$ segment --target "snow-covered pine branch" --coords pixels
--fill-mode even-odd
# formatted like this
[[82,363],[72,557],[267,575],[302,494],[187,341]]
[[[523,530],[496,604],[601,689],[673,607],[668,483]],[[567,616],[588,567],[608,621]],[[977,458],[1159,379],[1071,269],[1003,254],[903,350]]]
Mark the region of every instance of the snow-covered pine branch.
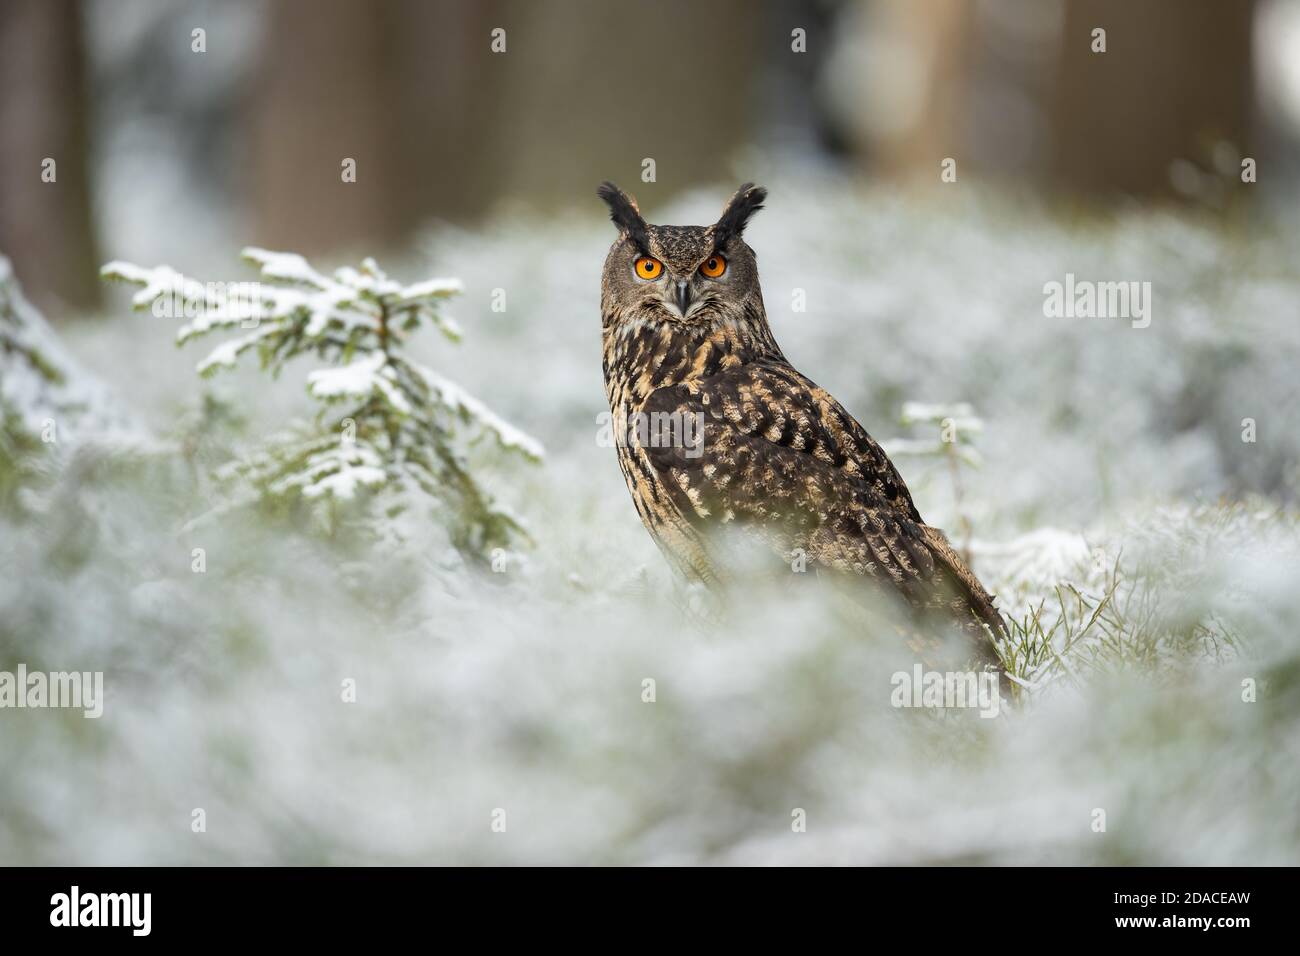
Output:
[[982,465],[982,459],[974,444],[974,438],[983,432],[983,423],[969,403],[935,404],[905,402],[901,410],[899,424],[911,428],[920,428],[931,437],[918,438],[898,437],[882,440],[881,444],[891,457],[910,457],[948,459],[978,468]]
[[45,441],[52,444],[68,441],[132,442],[142,435],[141,427],[105,384],[78,363],[40,312],[25,298],[8,259],[0,254],[0,407],[6,407],[17,423],[33,433],[47,432],[51,422],[55,429]]
[[334,504],[356,498],[362,491],[394,493],[394,501],[409,502],[413,489],[431,497],[455,544],[478,555],[526,534],[516,518],[496,504],[474,476],[463,452],[467,446],[489,437],[501,452],[535,462],[542,460],[543,447],[454,383],[411,359],[402,348],[409,334],[428,324],[452,342],[459,342],[462,330],[442,311],[445,300],[463,291],[458,279],[433,279],[405,285],[389,277],[372,258],[324,275],[299,255],[249,247],[241,255],[261,270],[262,282],[233,284],[201,283],[163,266],[150,269],[123,262],[108,263],[101,275],[142,287],[133,298],[134,307],[187,318],[178,335],[179,344],[218,331],[233,332],[196,365],[203,376],[235,365],[245,353],[256,352],[263,368],[277,374],[290,359],[310,353],[328,364],[307,374],[307,392],[322,405],[314,426],[274,439],[258,452],[224,470],[245,479],[266,498]]

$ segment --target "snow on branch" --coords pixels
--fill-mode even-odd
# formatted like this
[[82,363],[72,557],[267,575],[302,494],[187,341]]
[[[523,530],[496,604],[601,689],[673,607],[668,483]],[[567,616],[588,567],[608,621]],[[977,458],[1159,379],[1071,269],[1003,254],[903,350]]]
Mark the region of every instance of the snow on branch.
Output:
[[308,433],[285,436],[228,469],[258,489],[265,498],[337,503],[390,489],[404,502],[413,488],[436,500],[436,510],[461,548],[478,553],[526,534],[519,521],[489,497],[467,465],[463,451],[488,436],[501,453],[537,463],[545,455],[540,443],[506,421],[457,384],[408,358],[403,349],[408,336],[428,324],[452,342],[460,341],[461,328],[443,313],[444,302],[462,291],[460,280],[436,278],[405,285],[389,277],[372,258],[325,275],[300,255],[248,247],[241,257],[259,268],[263,282],[205,283],[190,279],[163,265],[150,269],[123,262],[108,263],[101,275],[141,287],[133,298],[134,308],[187,319],[177,336],[179,344],[221,330],[238,332],[212,349],[196,368],[204,376],[232,367],[248,352],[256,352],[263,368],[277,374],[291,359],[307,353],[327,363],[306,376],[307,393],[321,404],[314,427]]

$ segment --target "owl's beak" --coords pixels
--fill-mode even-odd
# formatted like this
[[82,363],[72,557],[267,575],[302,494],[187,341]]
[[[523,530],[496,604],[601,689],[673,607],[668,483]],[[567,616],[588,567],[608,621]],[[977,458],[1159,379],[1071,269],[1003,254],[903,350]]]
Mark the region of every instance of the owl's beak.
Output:
[[690,289],[688,280],[682,280],[676,281],[675,294],[675,302],[681,315],[685,316],[691,303]]

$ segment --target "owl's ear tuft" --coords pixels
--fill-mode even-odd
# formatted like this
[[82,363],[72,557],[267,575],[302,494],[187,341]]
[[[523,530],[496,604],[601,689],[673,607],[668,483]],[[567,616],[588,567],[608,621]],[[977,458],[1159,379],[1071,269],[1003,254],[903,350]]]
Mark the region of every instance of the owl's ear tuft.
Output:
[[717,246],[722,246],[731,238],[741,236],[751,216],[762,208],[767,195],[767,190],[752,183],[745,183],[735,193],[727,204],[720,218],[713,228],[714,239]]
[[643,252],[648,253],[647,225],[641,215],[635,200],[610,181],[603,181],[597,189],[597,195],[609,205],[611,221]]

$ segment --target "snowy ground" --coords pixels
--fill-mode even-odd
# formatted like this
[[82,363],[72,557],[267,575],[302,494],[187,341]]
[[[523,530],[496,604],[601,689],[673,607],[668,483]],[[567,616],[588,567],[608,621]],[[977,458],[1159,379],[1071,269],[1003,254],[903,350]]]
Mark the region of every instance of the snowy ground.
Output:
[[[891,707],[891,674],[912,665],[904,650],[817,594],[747,595],[724,613],[706,613],[672,580],[633,512],[611,449],[600,447],[599,268],[613,234],[594,195],[559,222],[508,213],[482,232],[432,229],[419,257],[384,264],[402,280],[458,275],[467,291],[452,312],[466,331],[459,347],[430,336],[420,357],[544,441],[547,464],[495,473],[493,487],[531,523],[537,546],[504,574],[474,575],[439,550],[364,552],[248,515],[180,531],[208,502],[178,461],[83,454],[61,479],[38,488],[39,515],[0,518],[0,668],[105,670],[106,714],[0,710],[0,863],[399,862],[803,862],[1296,863],[1300,844],[1300,561],[1295,514],[1300,341],[1300,235],[1264,220],[1218,225],[1197,216],[1140,210],[1093,219],[994,196],[908,198],[816,178],[780,181],[750,229],[774,329],[792,362],[838,396],[877,438],[930,437],[898,424],[903,402],[971,402],[985,424],[976,442],[984,467],[963,472],[960,507],[942,462],[899,459],[923,516],[940,527],[971,520],[977,570],[1018,619],[1046,602],[1039,624],[1067,619],[1019,674],[1033,687],[994,718]],[[214,449],[274,430],[307,407],[300,371],[269,383],[247,368],[207,383],[247,420],[243,434],[195,427],[201,347],[177,352],[167,322],[121,308],[110,321],[76,327],[65,342],[157,436]],[[1043,283],[1086,278],[1152,282],[1152,323],[1044,317]],[[664,208],[642,201],[653,221],[711,222],[731,183]],[[251,278],[234,266],[237,243],[206,267],[203,278]],[[206,573],[191,572],[193,548],[205,548]],[[1242,442],[1243,418],[1255,419],[1258,441]],[[506,312],[491,311],[493,289],[506,289]],[[191,831],[194,809],[206,811],[206,833]],[[356,703],[340,700],[345,679],[356,681]]]

